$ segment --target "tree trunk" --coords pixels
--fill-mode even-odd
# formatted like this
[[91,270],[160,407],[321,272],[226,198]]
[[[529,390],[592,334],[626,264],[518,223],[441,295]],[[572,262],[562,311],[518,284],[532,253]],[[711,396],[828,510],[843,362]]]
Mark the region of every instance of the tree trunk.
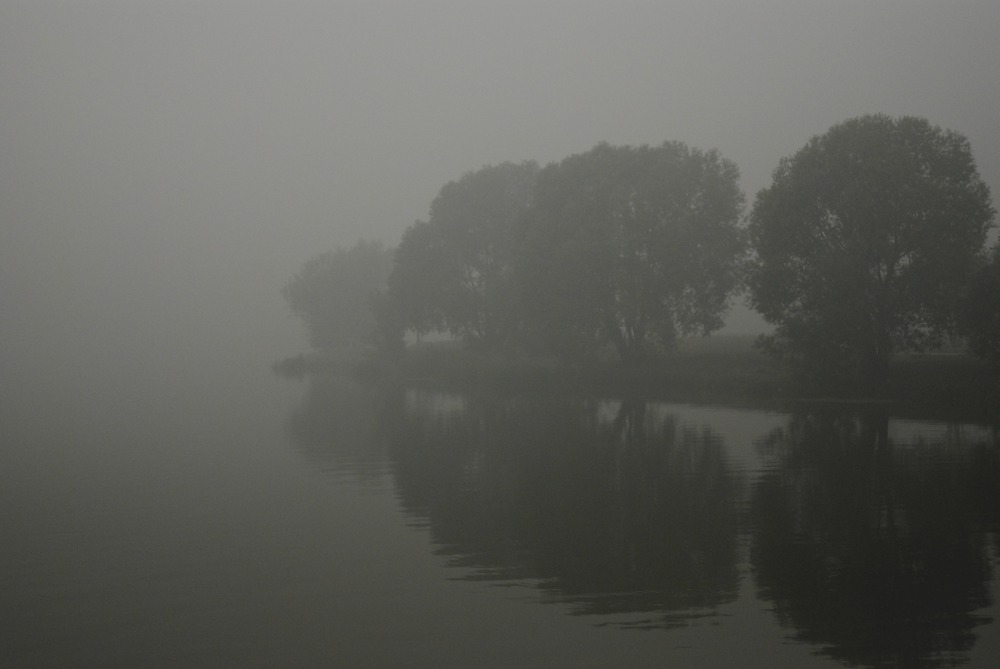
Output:
[[883,394],[888,384],[889,372],[889,366],[892,350],[890,337],[887,332],[881,331],[874,334],[868,346],[864,361],[865,367],[862,371],[867,390],[876,394]]

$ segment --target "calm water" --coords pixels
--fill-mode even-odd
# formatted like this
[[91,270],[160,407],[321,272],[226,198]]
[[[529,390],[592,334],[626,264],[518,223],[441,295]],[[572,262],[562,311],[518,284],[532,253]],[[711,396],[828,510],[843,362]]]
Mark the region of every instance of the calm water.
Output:
[[5,387],[0,398],[0,666],[679,667],[1000,666],[1000,440],[987,426],[912,420],[844,406],[807,406],[781,413],[627,400],[456,393],[362,386],[340,377],[280,378],[261,366],[222,365],[139,382],[125,378]]

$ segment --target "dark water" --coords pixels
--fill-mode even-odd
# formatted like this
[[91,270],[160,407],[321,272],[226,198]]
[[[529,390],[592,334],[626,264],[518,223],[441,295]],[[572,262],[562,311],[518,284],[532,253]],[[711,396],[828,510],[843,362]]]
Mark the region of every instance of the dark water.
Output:
[[441,392],[364,386],[339,377],[277,378],[263,366],[202,369],[202,375],[113,384],[99,392],[84,383],[4,389],[0,406],[0,596],[0,666],[676,667],[1000,666],[1000,442],[990,426],[901,419],[869,406],[807,405],[782,413],[628,400]]

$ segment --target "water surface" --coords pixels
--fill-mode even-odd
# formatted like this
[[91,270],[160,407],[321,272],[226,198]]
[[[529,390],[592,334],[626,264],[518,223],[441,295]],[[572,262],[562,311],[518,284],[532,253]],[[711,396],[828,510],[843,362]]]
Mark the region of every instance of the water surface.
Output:
[[871,408],[819,405],[778,412],[654,402],[642,398],[505,395],[366,385],[335,375],[293,380],[272,376],[266,365],[221,365],[190,374],[106,383],[87,392],[87,383],[4,387],[0,412],[3,445],[0,568],[0,651],[9,666],[342,666],[346,667],[675,666],[689,667],[994,666],[999,655],[1000,445],[990,426],[902,419]]

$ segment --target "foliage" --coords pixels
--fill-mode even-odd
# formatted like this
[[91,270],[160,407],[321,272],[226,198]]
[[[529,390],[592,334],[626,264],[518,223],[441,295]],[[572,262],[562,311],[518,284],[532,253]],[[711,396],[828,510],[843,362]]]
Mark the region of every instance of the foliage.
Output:
[[393,268],[388,280],[388,300],[398,320],[406,328],[421,334],[444,329],[444,317],[439,297],[447,282],[448,274],[445,269],[445,259],[447,255],[440,229],[425,222],[417,221],[405,231],[395,254]]
[[518,326],[512,260],[514,226],[530,201],[538,166],[533,161],[484,167],[445,185],[431,205],[429,221],[416,223],[406,231],[396,255],[396,264],[389,282],[390,298],[399,310],[404,326],[419,333],[442,330],[484,349],[501,350],[509,344]]
[[651,349],[670,347],[678,334],[708,333],[722,326],[721,317],[737,284],[743,245],[739,223],[743,202],[736,166],[714,151],[704,152],[677,142],[668,142],[656,147],[615,147],[605,143],[546,167],[540,174],[532,207],[524,222],[521,259],[522,290],[535,337],[548,349],[565,354],[592,355],[602,347],[612,346],[625,362],[645,360]]
[[298,272],[283,287],[282,292],[293,313],[302,320],[307,330],[310,342],[316,348],[326,350],[354,350],[372,343],[375,332],[375,320],[371,302],[384,286],[391,267],[392,251],[376,241],[361,240],[350,249],[339,248],[318,255],[306,261]]
[[778,328],[768,344],[824,375],[847,372],[852,378],[883,382],[893,351],[922,350],[938,345],[954,330],[956,306],[973,261],[982,246],[994,214],[987,186],[979,177],[967,139],[957,133],[940,129],[919,118],[872,115],[848,120],[811,139],[798,153],[782,160],[773,175],[773,184],[757,195],[748,229],[756,256],[750,267],[748,281],[753,306]]
[[973,274],[963,316],[962,329],[968,340],[970,349],[977,355],[1000,363],[1000,242],[994,247],[990,259],[981,263]]

